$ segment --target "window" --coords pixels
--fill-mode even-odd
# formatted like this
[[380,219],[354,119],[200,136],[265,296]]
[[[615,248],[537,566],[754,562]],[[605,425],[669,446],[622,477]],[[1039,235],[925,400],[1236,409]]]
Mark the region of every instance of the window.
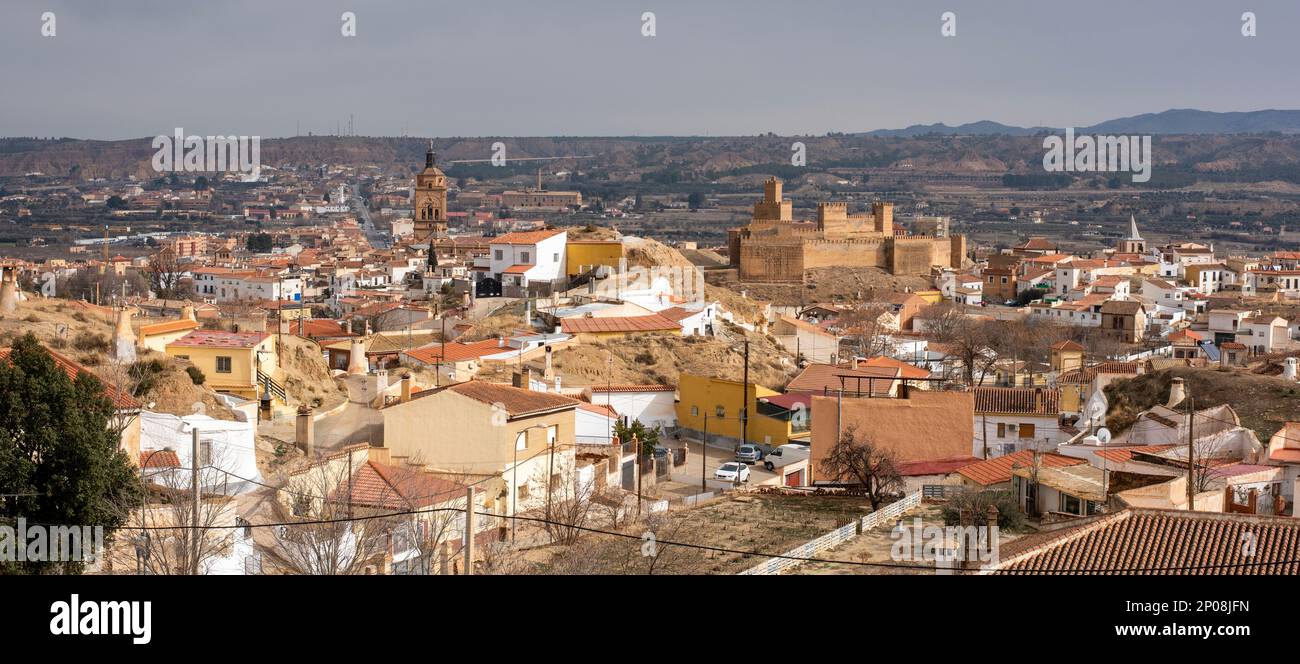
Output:
[[530,494],[529,491],[529,486],[527,482],[526,482],[517,487],[516,496],[516,500],[519,501],[528,499]]
[[1031,423],[1023,423],[1019,425],[1019,438],[1024,439],[1030,439],[1034,437],[1035,433],[1035,425]]
[[200,463],[205,466],[210,465],[212,457],[211,450],[211,441],[200,441]]
[[1006,436],[1006,423],[997,423],[997,437],[1001,438]]
[[503,250],[494,250],[494,259],[498,261],[503,259]]
[[560,259],[559,256],[561,255],[558,253],[553,253],[553,262],[554,262],[558,263]]
[[1079,498],[1062,493],[1059,502],[1060,511],[1069,514],[1080,514],[1081,503]]
[[699,415],[699,411],[698,406],[692,405],[690,410],[692,418],[693,417],[698,417]]
[[232,373],[232,358],[228,356],[218,356],[216,359],[216,373]]
[[715,406],[715,416],[719,418],[726,418],[725,411],[725,407],[721,406]]
[[527,449],[527,436],[526,432],[519,432],[516,437],[515,449],[521,451]]
[[530,262],[530,252],[525,251],[520,253],[520,258],[521,256],[520,262],[526,264]]

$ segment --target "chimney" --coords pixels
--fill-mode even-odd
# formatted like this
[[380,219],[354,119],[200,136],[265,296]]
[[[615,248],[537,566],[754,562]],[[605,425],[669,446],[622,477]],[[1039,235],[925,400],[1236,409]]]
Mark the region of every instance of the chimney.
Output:
[[17,286],[16,281],[16,267],[0,267],[0,313],[11,314],[16,310],[18,302]]
[[504,348],[505,345],[504,338],[498,335],[497,340],[497,344],[498,348]]
[[372,446],[367,449],[367,461],[385,465],[391,465],[391,461],[390,448],[383,446]]
[[1298,377],[1297,365],[1300,365],[1300,360],[1295,357],[1287,357],[1284,361],[1282,379],[1293,382],[1297,381]]
[[410,401],[412,392],[411,377],[410,373],[404,373],[401,378],[401,393],[400,402],[403,403]]
[[314,421],[312,407],[302,404],[297,411],[295,434],[295,446],[302,450],[309,459],[314,455]]
[[347,371],[348,375],[359,375],[368,373],[368,365],[365,355],[366,344],[364,339],[360,338],[353,338],[351,343],[349,363]]
[[191,321],[197,322],[196,312],[194,305],[188,303],[183,306],[181,312],[181,320],[185,320],[187,319]]
[[117,324],[114,336],[113,357],[118,360],[125,362],[135,362],[136,356],[135,343],[136,339],[131,326],[131,312],[128,308],[124,307],[119,310]]
[[1169,399],[1165,406],[1172,409],[1185,400],[1186,395],[1184,378],[1176,377],[1171,380]]
[[545,348],[545,366],[543,376],[543,378],[548,380],[554,378],[553,361],[553,353],[551,345],[547,345]]

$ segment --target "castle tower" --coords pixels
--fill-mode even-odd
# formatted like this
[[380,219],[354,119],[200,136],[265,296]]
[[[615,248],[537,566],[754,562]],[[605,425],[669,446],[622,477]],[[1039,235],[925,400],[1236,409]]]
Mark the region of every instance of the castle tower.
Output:
[[1117,253],[1127,253],[1142,254],[1146,253],[1146,246],[1145,241],[1140,235],[1136,223],[1135,217],[1131,214],[1130,219],[1130,227],[1128,236],[1117,243]]
[[446,175],[435,165],[436,157],[431,141],[426,156],[426,166],[416,177],[413,206],[414,212],[414,232],[416,237],[446,237],[447,190]]
[[894,236],[893,223],[893,204],[888,202],[874,202],[872,205],[872,211],[875,231],[881,233],[888,238]]
[[754,204],[752,223],[764,223],[783,222],[788,223],[792,221],[792,201],[782,198],[782,182],[774,177],[769,177],[764,184],[764,196],[762,201]]

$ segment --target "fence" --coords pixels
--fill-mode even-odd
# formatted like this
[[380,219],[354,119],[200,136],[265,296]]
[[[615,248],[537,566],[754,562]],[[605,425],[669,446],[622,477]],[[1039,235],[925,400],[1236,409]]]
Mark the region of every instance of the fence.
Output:
[[922,503],[922,495],[920,491],[906,495],[903,499],[890,504],[878,511],[874,512],[782,554],[786,558],[769,558],[763,562],[739,573],[741,575],[774,575],[802,564],[802,560],[794,559],[814,557],[819,553],[852,539],[859,534],[899,517]]

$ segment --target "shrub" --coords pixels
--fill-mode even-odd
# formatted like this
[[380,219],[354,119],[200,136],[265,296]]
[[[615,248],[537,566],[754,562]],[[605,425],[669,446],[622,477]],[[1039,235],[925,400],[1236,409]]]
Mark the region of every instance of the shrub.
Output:
[[39,323],[42,319],[34,313],[27,315],[24,319],[24,321],[30,323]]
[[72,342],[73,347],[77,350],[87,353],[109,352],[110,346],[109,339],[104,335],[95,333],[88,331],[82,331],[75,336]]
[[197,367],[193,366],[189,366],[185,368],[187,373],[195,385],[201,385],[205,383],[206,378],[203,372]]
[[653,354],[648,351],[643,351],[634,356],[634,361],[639,364],[651,365],[656,363],[656,361]]
[[128,368],[128,375],[136,382],[133,391],[133,395],[139,397],[151,391],[157,384],[159,375],[165,370],[161,361],[157,359],[141,360],[134,363]]

